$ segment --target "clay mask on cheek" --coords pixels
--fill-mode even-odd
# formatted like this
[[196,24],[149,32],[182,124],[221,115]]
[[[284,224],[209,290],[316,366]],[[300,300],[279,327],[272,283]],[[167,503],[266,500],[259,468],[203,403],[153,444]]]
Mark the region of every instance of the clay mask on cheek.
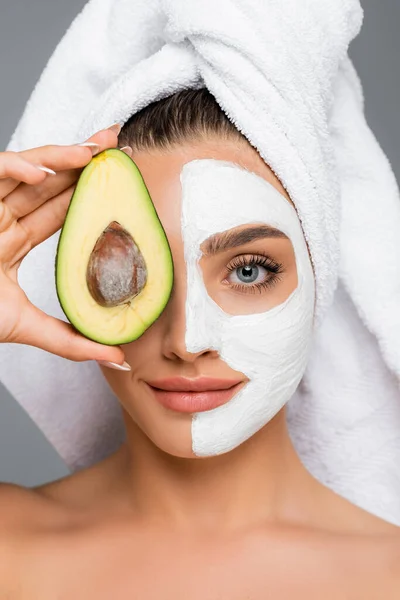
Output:
[[[195,413],[192,420],[192,447],[195,455],[210,456],[230,451],[250,437],[274,417],[293,394],[306,368],[312,332],[314,307],[314,276],[302,230],[295,209],[274,187],[261,177],[230,162],[211,159],[200,159],[185,163],[181,173],[182,195],[182,233],[187,271],[186,326],[185,342],[188,351],[193,353],[208,349],[218,350],[221,359],[233,369],[245,374],[250,380],[227,403],[212,410]],[[298,286],[283,303],[263,313],[240,315],[230,315],[224,312],[208,294],[199,264],[201,243],[212,235],[242,225],[257,223],[267,224],[284,232],[291,239],[296,259]]]

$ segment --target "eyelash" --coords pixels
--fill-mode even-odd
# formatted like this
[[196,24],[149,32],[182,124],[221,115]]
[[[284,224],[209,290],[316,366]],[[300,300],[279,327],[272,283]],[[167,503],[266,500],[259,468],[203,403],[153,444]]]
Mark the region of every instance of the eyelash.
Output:
[[241,285],[234,283],[228,283],[232,288],[241,291],[253,293],[257,291],[261,293],[266,289],[273,287],[282,278],[279,276],[284,270],[282,264],[274,261],[267,256],[250,254],[252,255],[240,255],[236,257],[228,264],[227,268],[228,274],[241,267],[252,266],[262,266],[270,273],[270,277],[265,281],[251,285]]

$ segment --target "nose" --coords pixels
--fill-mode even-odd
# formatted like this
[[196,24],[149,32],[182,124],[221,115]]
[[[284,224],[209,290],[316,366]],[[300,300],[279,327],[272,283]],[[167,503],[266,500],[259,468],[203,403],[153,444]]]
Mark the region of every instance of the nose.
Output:
[[194,363],[200,356],[207,355],[211,358],[215,358],[219,356],[217,351],[209,348],[204,345],[202,349],[196,352],[188,352],[185,339],[186,333],[186,317],[185,306],[186,290],[181,288],[185,287],[175,280],[174,287],[167,305],[161,317],[165,320],[165,326],[162,344],[162,353],[167,359],[174,360],[178,359],[185,362]]

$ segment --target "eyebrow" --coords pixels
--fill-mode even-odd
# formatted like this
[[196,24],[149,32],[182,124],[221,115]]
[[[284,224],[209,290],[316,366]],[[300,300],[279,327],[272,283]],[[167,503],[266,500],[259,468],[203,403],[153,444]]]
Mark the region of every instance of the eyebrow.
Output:
[[238,231],[233,230],[215,234],[205,240],[202,245],[203,247],[203,254],[212,255],[261,239],[270,238],[280,238],[289,239],[288,236],[281,231],[273,227],[266,225],[259,226],[254,226]]

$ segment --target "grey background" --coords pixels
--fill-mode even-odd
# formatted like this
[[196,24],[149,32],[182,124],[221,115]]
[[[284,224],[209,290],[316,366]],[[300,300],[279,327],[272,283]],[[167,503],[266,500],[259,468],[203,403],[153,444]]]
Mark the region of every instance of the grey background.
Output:
[[[0,0],[0,150],[5,148],[24,108],[26,102],[40,74],[58,42],[76,15],[85,4],[84,0]],[[400,181],[400,120],[399,116],[400,96],[400,37],[398,33],[400,22],[400,0],[360,0],[365,12],[362,32],[351,45],[350,54],[361,78],[364,89],[368,122],[388,157],[397,176]],[[29,487],[57,479],[68,474],[68,469],[55,451],[17,403],[0,384],[0,481],[12,482]]]

